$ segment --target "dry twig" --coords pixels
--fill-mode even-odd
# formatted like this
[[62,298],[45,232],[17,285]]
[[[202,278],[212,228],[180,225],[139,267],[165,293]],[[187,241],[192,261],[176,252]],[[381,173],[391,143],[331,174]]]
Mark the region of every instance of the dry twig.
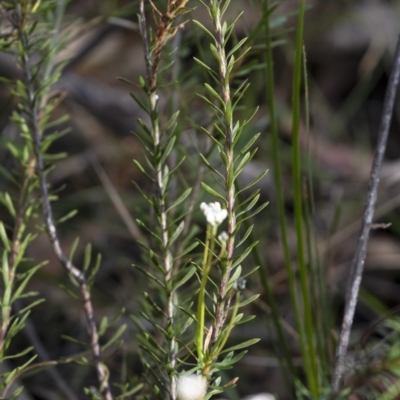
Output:
[[367,247],[370,231],[373,226],[373,220],[380,177],[381,168],[386,147],[395,99],[397,93],[400,76],[400,37],[399,39],[395,54],[395,59],[390,78],[385,98],[380,127],[378,134],[378,145],[374,158],[370,176],[369,187],[366,206],[362,221],[362,225],[356,250],[351,266],[346,296],[345,310],[338,344],[336,354],[335,368],[331,385],[332,394],[338,393],[344,369],[350,334],[358,298],[359,290],[361,282],[366,254]]

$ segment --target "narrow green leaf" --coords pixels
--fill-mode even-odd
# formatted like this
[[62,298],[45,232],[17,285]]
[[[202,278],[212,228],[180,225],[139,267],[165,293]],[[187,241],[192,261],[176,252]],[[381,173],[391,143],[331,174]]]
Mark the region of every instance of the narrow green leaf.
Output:
[[162,157],[160,159],[160,164],[163,165],[174,147],[176,140],[176,136],[172,136],[168,141],[166,148],[164,149]]
[[102,348],[105,349],[112,345],[125,331],[126,329],[126,324],[122,324],[112,336],[109,340]]
[[154,276],[144,268],[141,267],[137,265],[134,265],[136,269],[137,268],[140,271],[150,279],[154,282],[158,284],[160,287],[164,289],[165,288],[164,283],[159,280],[159,279]]
[[1,269],[3,277],[4,287],[6,287],[10,286],[9,277],[9,265],[8,260],[7,253],[4,249],[2,257],[2,262]]
[[137,121],[140,126],[143,130],[143,133],[147,135],[146,137],[145,135],[147,142],[152,144],[152,139],[151,141],[152,136],[152,132],[151,130],[141,118],[138,118]]
[[240,320],[240,321],[235,322],[235,326],[236,325],[244,324],[254,319],[255,317],[256,319],[256,315],[249,315],[241,319]]
[[18,185],[18,183],[17,181],[12,174],[9,173],[4,167],[0,165],[0,174],[2,175],[8,180],[14,183],[14,184]]
[[79,237],[76,237],[74,240],[70,250],[68,259],[72,262],[74,255],[79,243],[80,239]]
[[244,278],[251,275],[253,273],[259,269],[259,266],[257,266],[253,268],[249,271],[245,272],[242,276]]
[[196,267],[193,266],[189,268],[189,269],[186,273],[174,286],[175,289],[179,288],[181,286],[189,280],[194,274],[196,270]]
[[[236,158],[240,157],[243,153],[247,152],[253,145],[256,141],[260,135],[260,133],[255,134],[250,140],[247,141],[245,145],[240,151],[237,157]],[[241,134],[241,133],[235,136],[235,145],[236,143],[236,142],[239,138]],[[242,132],[242,129],[241,130]]]
[[256,294],[254,295],[253,295],[239,304],[239,307],[243,307],[251,303],[255,300],[260,296],[260,294]]
[[240,264],[248,255],[251,252],[252,248],[258,244],[258,241],[256,241],[251,244],[251,245],[247,247],[247,249],[242,252],[240,256],[236,259],[232,265],[232,269],[233,268]]
[[15,261],[14,268],[20,263],[25,253],[27,246],[33,241],[36,236],[29,233],[23,240],[21,244],[20,245]]
[[12,217],[15,218],[16,216],[16,212],[12,201],[10,195],[6,192],[0,199],[7,209]]
[[251,159],[251,153],[249,152],[248,151],[240,161],[234,173],[234,180],[237,178],[242,171],[243,169],[246,165]]
[[253,186],[257,183],[267,174],[269,170],[265,170],[256,178],[243,188],[239,190],[236,194],[236,196],[237,196],[243,192],[247,190]]
[[223,162],[225,167],[229,166],[228,165],[228,160],[226,155],[224,151],[220,151],[220,153],[219,153],[221,158]]
[[35,348],[32,346],[30,346],[26,348],[25,349],[18,353],[2,357],[2,360],[13,359],[19,358],[27,354],[33,350]]
[[193,56],[194,61],[204,68],[208,71],[213,72],[213,70],[208,66],[200,60],[198,58],[194,57]]
[[197,26],[204,32],[213,39],[214,42],[215,40],[215,38],[211,32],[202,24],[198,21],[196,20],[192,20],[195,25]]
[[223,111],[217,106],[211,102],[208,98],[201,94],[197,93],[197,96],[204,100],[207,104],[220,114],[223,115]]
[[182,232],[184,227],[184,221],[181,221],[181,222],[176,229],[169,239],[167,247],[170,247],[179,236]]
[[[236,215],[236,217],[238,217],[246,213],[252,209],[255,205],[259,199],[260,197],[259,193],[258,195],[254,196],[254,197],[249,204],[245,207],[244,207],[242,211],[238,212]],[[243,207],[243,203],[242,206]]]
[[219,150],[222,149],[222,146],[220,142],[210,133],[203,127],[200,127],[200,130],[208,136],[217,146],[217,147]]
[[91,268],[90,273],[87,280],[89,286],[93,286],[92,285],[94,281],[101,264],[102,256],[100,253],[98,253],[96,259],[96,261],[93,267]]
[[67,335],[63,334],[60,336],[65,340],[72,343],[77,344],[84,347],[87,347],[87,343],[82,341],[77,340],[77,339]]
[[251,233],[254,227],[254,225],[251,225],[247,230],[246,232],[239,242],[236,244],[235,245],[236,248],[240,247],[246,240]]
[[204,165],[213,172],[219,176],[223,179],[225,179],[223,175],[220,172],[210,165],[210,164],[203,154],[199,153],[199,155]]
[[11,249],[10,244],[4,225],[2,221],[0,221],[0,237],[5,249],[6,249],[7,252],[10,252]]
[[11,302],[11,303],[21,297],[21,295],[25,289],[29,281],[36,272],[42,265],[38,265],[38,266],[31,268],[27,274],[24,280],[20,283],[18,287],[15,291],[12,297]]
[[229,285],[234,283],[240,276],[242,271],[242,268],[239,264],[238,268],[235,269],[234,274],[230,277],[229,281]]
[[210,43],[210,48],[211,52],[214,56],[218,62],[219,66],[221,63],[221,61],[220,56],[216,47],[213,43]]
[[203,182],[201,182],[201,185],[204,190],[211,195],[218,198],[223,201],[224,204],[226,204],[226,200],[225,197],[220,194],[209,186]]
[[[239,49],[240,49],[247,40],[247,38],[244,38],[238,42],[227,55],[226,57],[227,59],[231,56]],[[240,17],[239,15],[238,19]]]
[[177,257],[176,256],[174,260],[176,260],[191,252],[191,251],[199,245],[199,242],[195,242],[188,246],[181,254],[180,253]]
[[85,271],[86,272],[89,268],[91,260],[92,247],[91,243],[88,243],[85,247],[84,256],[83,271]]
[[135,83],[123,77],[118,76],[116,79],[129,84],[137,87],[138,85]]
[[132,93],[130,93],[130,95],[141,108],[149,115],[151,114],[151,112],[148,106],[148,105],[145,104],[144,101],[139,98],[139,97]]
[[57,221],[57,224],[60,224],[74,217],[78,212],[78,210],[76,209],[74,210],[73,210],[68,213]]
[[104,316],[101,321],[98,330],[98,334],[100,338],[103,335],[107,329],[109,325],[108,324],[108,317],[106,316]]
[[153,177],[149,174],[148,174],[140,163],[135,158],[133,161],[136,166],[140,172],[144,175],[151,181],[154,183],[155,182]]
[[[72,298],[75,300],[76,300],[80,301],[80,297],[76,294],[69,288],[66,286],[62,284],[60,284],[59,287]],[[75,279],[75,283],[74,286],[78,286]]]
[[222,105],[224,106],[224,102],[220,96],[215,90],[214,88],[207,83],[203,84],[211,96],[218,100],[221,104]]
[[232,351],[235,351],[244,348],[249,347],[255,344],[260,341],[260,339],[254,338],[241,343],[241,344],[236,345],[222,351],[221,350],[221,354]]
[[177,198],[167,210],[167,212],[171,210],[180,204],[184,201],[185,201],[188,196],[189,196],[192,190],[192,188],[188,188]]
[[249,214],[243,218],[237,223],[241,223],[246,220],[250,218],[251,218],[256,215],[264,209],[269,203],[270,202],[266,202],[256,209],[253,213]]

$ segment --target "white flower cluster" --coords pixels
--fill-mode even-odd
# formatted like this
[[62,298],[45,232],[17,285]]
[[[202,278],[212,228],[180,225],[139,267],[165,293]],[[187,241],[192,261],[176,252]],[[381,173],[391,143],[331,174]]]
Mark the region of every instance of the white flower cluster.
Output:
[[193,374],[189,374],[191,375],[181,376],[178,381],[177,394],[177,400],[202,400],[206,393],[207,387],[206,379],[204,377]]
[[227,210],[221,208],[221,204],[218,202],[210,203],[208,204],[204,202],[200,204],[200,208],[203,212],[206,218],[208,223],[214,227],[216,227],[222,223],[227,216],[228,214]]

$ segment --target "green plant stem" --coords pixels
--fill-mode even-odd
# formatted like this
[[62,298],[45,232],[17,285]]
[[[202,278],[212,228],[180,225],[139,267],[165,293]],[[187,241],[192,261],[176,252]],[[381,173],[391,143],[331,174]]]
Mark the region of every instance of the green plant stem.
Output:
[[218,356],[224,348],[225,345],[229,337],[234,325],[234,321],[236,317],[239,308],[240,302],[240,292],[238,291],[235,296],[235,303],[233,307],[232,314],[229,323],[222,339],[218,347],[213,356],[213,358],[217,358]]
[[44,218],[47,232],[49,236],[53,249],[60,262],[67,271],[70,274],[78,281],[83,301],[83,305],[90,337],[90,346],[93,354],[94,364],[99,382],[101,391],[104,395],[106,400],[112,400],[113,398],[108,380],[108,372],[106,367],[101,361],[101,353],[98,336],[90,294],[84,274],[70,262],[63,252],[58,237],[52,213],[52,208],[50,202],[47,181],[44,170],[44,164],[43,155],[41,151],[41,142],[42,134],[40,127],[39,107],[41,98],[36,97],[37,88],[31,73],[30,58],[30,53],[31,47],[29,42],[29,38],[25,30],[25,16],[18,13],[18,20],[10,19],[10,20],[17,32],[21,49],[20,60],[24,74],[27,93],[27,97],[26,106],[28,117],[27,123],[31,130],[36,161],[36,168],[39,179],[42,198]]
[[222,93],[224,128],[225,144],[224,151],[226,160],[225,169],[225,179],[226,201],[228,214],[227,221],[227,227],[228,239],[226,245],[226,269],[224,269],[219,289],[218,298],[216,308],[216,319],[213,327],[212,338],[212,343],[216,342],[226,319],[226,309],[229,302],[226,297],[229,280],[231,275],[235,244],[236,217],[234,208],[235,204],[234,167],[233,136],[232,105],[229,78],[229,74],[227,71],[227,60],[225,50],[224,35],[222,31],[222,25],[219,1],[213,0],[210,1],[213,17],[214,27],[216,34],[216,47],[219,58],[219,74]]
[[307,195],[308,201],[305,208],[307,214],[305,220],[307,235],[308,256],[310,261],[310,267],[312,280],[313,304],[317,316],[314,320],[317,328],[316,340],[317,344],[317,349],[321,367],[324,372],[324,376],[329,376],[331,371],[330,362],[330,327],[329,320],[331,313],[331,309],[329,305],[325,270],[321,264],[316,233],[312,228],[311,222],[313,222],[316,214],[315,207],[313,180],[312,158],[310,148],[310,119],[309,96],[309,91],[307,67],[307,56],[303,45],[303,71],[304,89],[305,115],[307,139],[308,176]]
[[169,241],[168,222],[166,202],[167,190],[168,183],[164,183],[164,171],[165,165],[163,161],[162,152],[161,134],[158,113],[158,98],[157,91],[158,65],[160,61],[161,54],[165,41],[157,42],[154,58],[152,62],[147,35],[147,30],[144,6],[144,0],[140,1],[140,19],[142,36],[145,50],[145,55],[147,74],[148,95],[150,104],[150,113],[153,144],[155,176],[155,196],[157,203],[157,215],[161,232],[161,241],[162,263],[164,271],[164,282],[166,290],[166,306],[168,341],[168,366],[167,371],[169,379],[171,399],[175,400],[177,396],[176,370],[176,352],[175,329],[175,309],[174,300],[175,292],[171,284],[173,273],[173,259],[169,247]]
[[315,348],[314,340],[313,323],[309,292],[308,274],[305,257],[303,238],[302,188],[301,171],[300,125],[300,108],[302,72],[303,37],[305,4],[305,0],[301,0],[300,6],[297,29],[295,60],[293,76],[292,109],[292,151],[294,205],[295,225],[297,241],[297,253],[299,268],[300,284],[303,302],[304,323],[306,338],[306,345],[303,355],[310,392],[318,399],[320,393],[319,378]]
[[[263,5],[263,10],[265,21],[266,64],[267,92],[267,100],[270,116],[270,120],[272,136],[274,175],[278,200],[278,209],[285,263],[287,270],[292,301],[296,315],[300,314],[296,311],[298,304],[297,293],[294,274],[288,240],[286,215],[285,214],[284,198],[281,167],[279,156],[279,137],[276,112],[275,107],[274,72],[274,66],[272,50],[272,42],[270,28],[270,4],[269,0],[264,0]],[[289,353],[277,312],[275,304],[269,284],[264,272],[260,271],[261,280],[272,309],[275,322],[281,342],[287,355]],[[287,356],[287,362],[292,373],[294,373],[294,367],[291,358]],[[257,252],[257,258],[261,258]]]
[[[35,159],[32,154],[25,169],[23,183],[20,191],[17,210],[13,232],[13,236],[11,244],[11,253],[8,262],[7,281],[7,286],[5,292],[4,290],[2,305],[2,315],[0,331],[0,355],[3,351],[4,342],[10,321],[12,305],[10,302],[11,293],[7,294],[6,291],[13,289],[17,266],[16,264],[21,247],[22,237],[24,230],[23,226],[25,221],[25,215],[29,193],[29,188],[35,169]],[[6,296],[10,298],[6,302]],[[3,265],[3,269],[7,266]]]
[[211,269],[212,259],[215,242],[216,228],[209,224],[207,225],[205,246],[203,256],[202,271],[202,275],[201,282],[198,299],[197,319],[196,334],[196,344],[198,360],[201,368],[204,368],[204,340],[205,318],[205,298],[206,286],[208,279],[209,273]]

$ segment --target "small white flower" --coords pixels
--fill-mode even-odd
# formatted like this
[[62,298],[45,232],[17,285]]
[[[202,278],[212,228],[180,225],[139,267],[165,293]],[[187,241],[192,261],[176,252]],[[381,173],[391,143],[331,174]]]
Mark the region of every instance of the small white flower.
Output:
[[202,400],[206,393],[207,385],[205,378],[194,374],[189,374],[191,375],[181,376],[178,381],[177,394],[178,400]]
[[211,203],[207,204],[203,202],[203,203],[200,204],[200,208],[203,212],[206,218],[208,223],[214,227],[220,225],[227,216],[228,214],[227,210],[221,208],[221,204],[218,202]]
[[276,397],[273,395],[269,393],[261,393],[259,394],[247,396],[241,400],[276,400]]
[[222,232],[218,235],[218,239],[222,246],[225,246],[227,241],[229,237],[227,233],[227,232],[224,231]]

